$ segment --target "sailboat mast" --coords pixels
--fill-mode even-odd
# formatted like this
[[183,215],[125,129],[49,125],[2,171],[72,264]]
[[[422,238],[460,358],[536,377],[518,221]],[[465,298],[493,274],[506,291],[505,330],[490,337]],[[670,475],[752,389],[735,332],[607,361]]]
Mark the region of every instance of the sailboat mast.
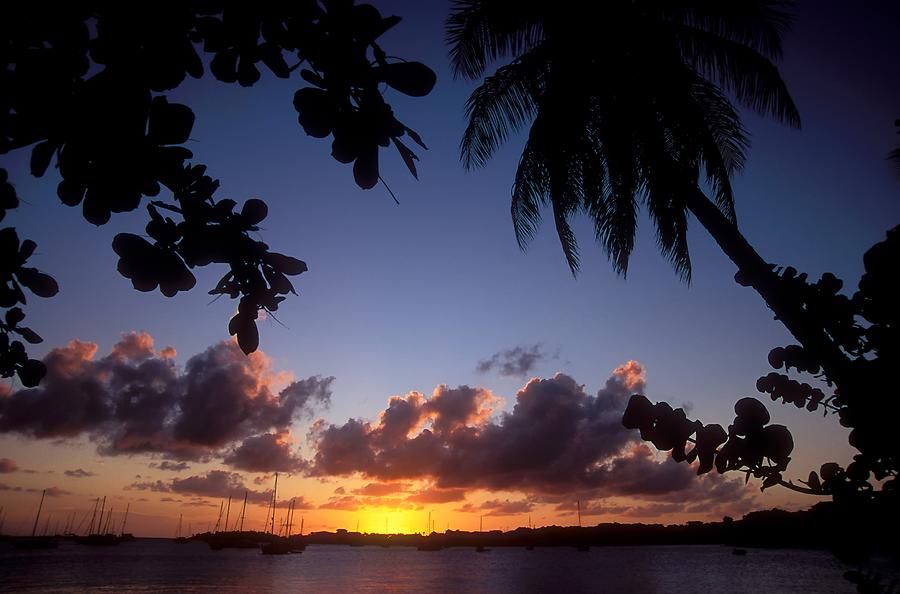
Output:
[[100,499],[99,497],[95,500],[95,505],[92,512],[90,525],[87,534],[93,533],[94,523],[99,505]]
[[479,532],[483,532],[483,516],[484,515],[480,516],[480,523]]
[[111,507],[108,511],[107,515],[107,519],[105,523],[104,522],[103,534],[108,534],[110,533],[111,521],[111,515],[113,511],[112,505]]
[[245,495],[241,513],[240,520],[240,531],[243,532],[243,527],[244,523],[246,506],[247,502],[248,495],[248,491],[245,490]]
[[126,507],[126,511],[123,520],[120,534],[124,536],[125,532],[125,528],[130,508],[130,502],[129,502]]
[[276,471],[275,476],[275,481],[273,490],[271,515],[272,529],[273,535],[275,532],[275,509],[277,501],[277,490],[278,474]]
[[580,527],[582,526],[581,513],[580,504],[580,500],[577,500],[577,508],[578,522],[578,526]]
[[305,517],[301,517],[301,523],[300,532],[300,536],[302,537],[304,533],[304,521]]
[[225,524],[224,527],[225,532],[227,532],[229,528],[230,508],[232,497],[233,496],[229,496],[228,499],[226,510]]
[[181,530],[182,526],[183,514],[179,514],[179,520],[176,529],[176,533],[175,537],[178,538],[181,536]]
[[103,521],[105,506],[106,496],[104,496],[101,505],[97,526],[97,532],[100,532]]
[[293,519],[295,507],[295,498],[292,498],[290,504],[290,508],[288,516],[287,536],[290,537],[292,534],[293,523]]
[[46,493],[46,489],[42,491],[42,494],[34,524],[32,533],[32,537],[36,536],[36,531],[44,499]]

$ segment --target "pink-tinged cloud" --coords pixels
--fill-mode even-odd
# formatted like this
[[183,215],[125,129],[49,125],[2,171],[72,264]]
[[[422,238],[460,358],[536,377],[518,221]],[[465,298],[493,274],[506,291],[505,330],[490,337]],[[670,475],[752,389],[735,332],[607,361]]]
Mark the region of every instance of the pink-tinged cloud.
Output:
[[230,497],[234,500],[242,500],[246,493],[249,502],[259,504],[266,505],[272,500],[272,490],[258,491],[251,489],[245,484],[243,476],[238,473],[219,470],[212,470],[203,475],[195,475],[183,478],[173,478],[166,481],[159,480],[132,483],[128,489],[149,491],[199,497],[223,498]]
[[483,502],[479,504],[466,504],[455,511],[466,513],[478,513],[482,515],[495,516],[501,516],[518,515],[530,512],[534,508],[535,504],[527,499],[513,500],[499,500],[496,499]]
[[[411,487],[410,483],[398,482],[392,482],[388,483],[369,483],[352,491],[353,494],[365,496],[384,496],[408,491]],[[341,493],[344,493],[343,487],[339,487]],[[334,493],[338,493],[337,488]]]
[[353,418],[343,425],[317,424],[311,433],[316,450],[310,473],[323,476],[360,474],[376,480],[429,479],[439,488],[474,488],[552,492],[612,484],[609,465],[636,436],[621,425],[621,415],[630,394],[643,389],[643,369],[633,362],[616,369],[603,390],[591,397],[573,378],[560,373],[549,379],[532,379],[518,392],[512,412],[490,418],[487,413],[495,397],[485,390],[463,386],[455,389],[439,386],[430,399],[413,392],[405,398],[394,397],[375,424]]
[[[376,423],[353,418],[339,426],[317,421],[310,434],[315,450],[309,473],[317,476],[358,475],[376,481],[430,480],[436,493],[452,493],[461,500],[471,490],[516,491],[529,494],[528,506],[537,501],[563,505],[568,498],[574,504],[572,493],[580,493],[586,501],[597,499],[609,508],[608,498],[627,497],[650,504],[682,502],[682,511],[699,502],[708,509],[746,506],[753,496],[739,481],[716,476],[697,479],[695,467],[657,458],[640,440],[636,432],[625,429],[620,422],[629,396],[645,389],[646,378],[643,367],[633,360],[615,369],[603,388],[592,396],[571,377],[560,373],[549,379],[532,378],[517,394],[513,411],[492,416],[488,412],[497,398],[485,390],[463,386],[454,390],[442,385],[428,398],[415,391],[404,397],[392,397]],[[495,513],[515,513],[528,505],[520,502],[506,507],[497,505]],[[335,503],[344,506],[351,505],[349,500]]]
[[463,488],[440,489],[431,487],[422,490],[407,497],[406,500],[414,503],[427,504],[436,504],[462,501],[466,498],[467,490]]
[[64,471],[64,475],[74,478],[82,478],[93,477],[97,475],[93,472],[87,471],[81,468],[69,470]]
[[27,488],[0,483],[0,491],[8,491],[32,493],[40,493],[45,491],[47,497],[60,497],[68,495],[71,495],[71,492],[55,486],[49,487],[45,489],[33,488]]
[[288,433],[284,432],[275,434],[264,434],[248,437],[229,454],[225,456],[224,462],[236,469],[252,472],[296,472],[306,468],[306,463],[293,448]]
[[0,474],[11,473],[17,471],[19,468],[15,460],[8,458],[0,458]]
[[[20,390],[0,399],[0,432],[13,432],[36,438],[51,439],[86,436],[98,443],[98,452],[104,455],[159,453],[178,460],[204,460],[231,453],[249,438],[274,431],[283,435],[294,421],[309,415],[316,406],[328,406],[333,378],[316,376],[293,382],[276,393],[275,384],[289,379],[289,374],[274,372],[267,356],[260,351],[246,357],[233,342],[221,342],[188,359],[182,373],[176,368],[171,352],[154,352],[152,337],[145,333],[126,333],[106,357],[96,359],[97,345],[73,339],[67,346],[51,350],[44,359],[49,372],[39,388]],[[249,465],[248,457],[239,457],[234,460]],[[250,441],[248,447],[260,444]]]

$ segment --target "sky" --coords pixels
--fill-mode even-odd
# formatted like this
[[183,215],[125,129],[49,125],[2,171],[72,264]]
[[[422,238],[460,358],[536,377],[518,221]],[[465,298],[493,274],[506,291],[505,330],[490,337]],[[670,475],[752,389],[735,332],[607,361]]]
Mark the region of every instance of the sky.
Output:
[[[280,470],[279,498],[296,498],[308,531],[360,527],[363,531],[420,532],[430,511],[438,528],[487,529],[576,522],[575,503],[580,499],[585,522],[706,520],[772,507],[804,508],[816,500],[725,474],[696,478],[690,466],[674,464],[620,426],[621,410],[632,392],[686,407],[693,418],[728,425],[736,399],[756,395],[755,378],[768,372],[766,353],[792,340],[754,292],[733,282],[734,267],[695,220],[689,223],[694,281],[684,285],[658,251],[647,221],[642,218],[627,280],[616,275],[591,236],[588,220],[575,222],[583,253],[579,277],[570,275],[553,228],[544,224],[526,253],[518,250],[509,216],[509,192],[523,138],[515,136],[483,170],[464,172],[457,155],[466,99],[474,83],[452,79],[442,32],[448,3],[373,2],[384,13],[405,17],[382,41],[391,54],[426,63],[438,73],[432,94],[419,100],[388,93],[396,114],[426,142],[414,180],[396,153],[382,152],[382,175],[400,201],[398,206],[383,187],[358,190],[349,168],[331,159],[329,142],[305,136],[290,102],[299,82],[266,75],[251,89],[191,78],[167,97],[190,105],[198,116],[188,146],[222,183],[217,198],[264,198],[270,210],[260,235],[274,249],[306,260],[310,270],[294,281],[299,293],[260,326],[261,351],[247,359],[231,342],[226,327],[235,303],[207,296],[222,270],[195,270],[197,288],[169,299],[157,293],[139,293],[118,273],[110,242],[119,231],[142,232],[144,211],[115,216],[110,224],[96,229],[55,197],[55,171],[38,180],[27,176],[27,151],[0,158],[25,203],[3,221],[39,244],[32,262],[58,279],[61,293],[50,300],[29,299],[27,320],[45,341],[29,350],[51,367],[38,405],[0,419],[0,499],[9,533],[30,529],[40,490],[49,489],[44,509],[52,525],[83,518],[98,497],[107,497],[117,518],[130,503],[129,530],[142,535],[172,536],[180,515],[198,531],[215,522],[223,498],[249,495],[248,526],[262,528],[274,470]],[[734,181],[739,226],[763,257],[817,275],[832,270],[852,291],[862,271],[862,253],[900,220],[900,178],[885,157],[899,142],[892,123],[900,116],[899,43],[900,10],[889,1],[844,2],[799,1],[780,70],[801,112],[802,128],[796,131],[745,113],[753,144],[745,169]],[[847,462],[853,454],[837,421],[766,401],[774,422],[790,426],[796,444],[788,478],[802,478],[825,461]],[[129,390],[154,396],[129,409]],[[19,386],[8,381],[4,397],[14,398]]]

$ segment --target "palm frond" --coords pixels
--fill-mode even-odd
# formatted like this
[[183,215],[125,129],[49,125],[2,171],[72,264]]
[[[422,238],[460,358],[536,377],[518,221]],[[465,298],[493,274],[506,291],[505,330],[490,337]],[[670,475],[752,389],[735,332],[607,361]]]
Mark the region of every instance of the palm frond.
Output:
[[447,40],[453,76],[476,79],[483,75],[490,62],[505,56],[514,57],[536,45],[542,38],[541,22],[532,2],[516,2],[512,0],[455,0],[446,23]]
[[793,127],[800,127],[800,117],[796,106],[776,66],[768,59],[750,47],[698,29],[681,30],[678,39],[684,59],[701,74],[720,86],[727,92],[733,92],[738,101],[763,115],[769,115]]
[[516,240],[521,250],[525,250],[541,221],[541,213],[540,208],[549,190],[549,180],[545,155],[541,152],[538,139],[533,128],[519,161],[512,190],[511,213]]
[[534,50],[521,58],[497,70],[495,74],[485,78],[484,82],[471,94],[466,104],[467,125],[460,143],[460,156],[466,169],[484,166],[498,148],[505,142],[509,135],[534,118],[537,108],[536,100],[539,90],[543,66],[541,52]]
[[637,154],[630,122],[610,107],[601,108],[594,104],[594,116],[591,133],[605,170],[604,199],[593,201],[589,207],[589,213],[594,222],[595,236],[604,248],[615,271],[626,278],[630,255],[633,250],[637,223],[637,204],[636,197],[642,190],[643,183],[637,170]]
[[669,0],[663,0],[660,8],[668,13],[673,21],[682,23],[686,26],[706,31],[716,36],[748,46],[765,57],[773,60],[780,59],[782,52],[782,39],[794,19],[791,13],[794,2],[787,0],[684,0],[676,2]]

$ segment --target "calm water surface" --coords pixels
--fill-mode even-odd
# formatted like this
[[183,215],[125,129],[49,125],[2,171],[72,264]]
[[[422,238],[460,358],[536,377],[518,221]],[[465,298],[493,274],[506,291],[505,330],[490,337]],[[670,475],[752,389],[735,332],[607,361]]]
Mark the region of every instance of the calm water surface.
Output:
[[853,587],[841,577],[846,568],[825,551],[750,550],[746,556],[732,556],[730,548],[717,546],[625,547],[593,548],[586,553],[564,548],[540,548],[530,551],[519,548],[496,548],[486,553],[460,548],[429,552],[403,547],[381,548],[377,547],[309,546],[303,554],[270,557],[253,550],[210,551],[205,543],[175,545],[171,541],[144,539],[110,548],[90,548],[63,541],[56,551],[18,551],[0,542],[0,592],[214,592],[218,594],[257,592],[354,592],[489,592],[494,593],[557,592],[703,594],[725,592],[729,594],[850,593]]

